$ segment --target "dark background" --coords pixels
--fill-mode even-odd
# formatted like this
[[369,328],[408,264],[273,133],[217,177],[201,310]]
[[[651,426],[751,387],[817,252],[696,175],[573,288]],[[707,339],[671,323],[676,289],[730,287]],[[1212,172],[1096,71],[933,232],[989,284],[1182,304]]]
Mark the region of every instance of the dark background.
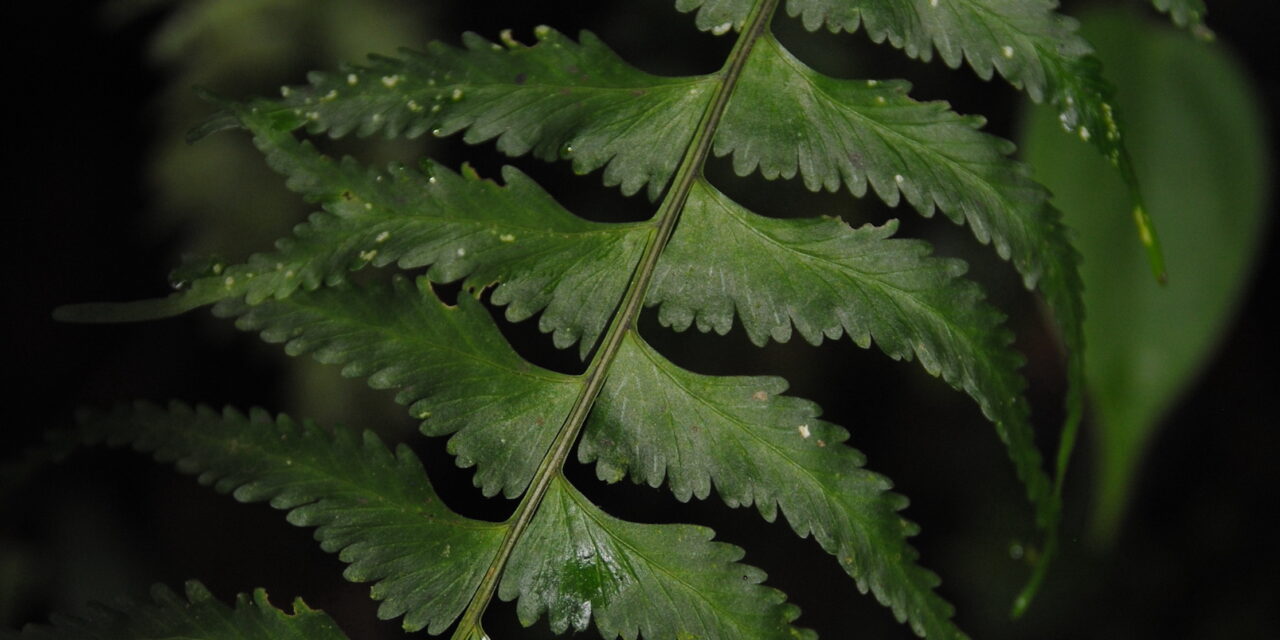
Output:
[[[1109,552],[1083,538],[1089,501],[1090,441],[1082,441],[1069,489],[1065,549],[1037,605],[1023,621],[1010,622],[1004,613],[1026,572],[1009,548],[1031,542],[1028,513],[1001,447],[971,401],[918,370],[846,343],[754,349],[737,330],[726,337],[672,336],[649,318],[644,328],[684,365],[705,373],[778,374],[792,381],[792,394],[819,401],[828,419],[849,427],[855,444],[914,501],[906,514],[925,528],[916,542],[967,632],[982,638],[1276,637],[1280,571],[1271,516],[1277,501],[1276,357],[1275,254],[1265,250],[1243,310],[1198,382],[1175,407],[1148,455],[1122,535]],[[5,87],[14,141],[6,145],[9,231],[5,235],[5,423],[0,441],[7,461],[44,429],[68,425],[74,408],[140,398],[287,409],[278,380],[283,354],[199,312],[165,322],[120,326],[67,326],[50,321],[51,308],[69,302],[162,296],[182,235],[148,227],[145,211],[155,206],[140,169],[156,136],[154,99],[166,75],[146,62],[145,43],[163,17],[158,13],[108,30],[96,3],[5,5],[8,58]],[[352,638],[396,637],[396,622],[375,622],[366,586],[343,582],[340,563],[266,505],[241,505],[128,451],[89,451],[0,490],[0,624],[11,626],[45,619],[51,610],[74,610],[85,600],[144,594],[148,584],[201,578],[221,599],[263,585],[281,606],[297,595],[332,613]],[[615,515],[643,521],[688,521],[714,526],[720,538],[740,545],[805,612],[799,622],[827,637],[911,637],[810,542],[796,540],[781,522],[765,526],[753,512],[726,509],[716,500],[681,506],[665,492],[623,484],[602,488],[589,471],[571,462],[570,477]],[[570,34],[590,27],[629,60],[654,73],[694,73],[712,70],[729,42],[700,34],[666,3],[636,3],[629,14],[606,2],[465,2],[462,10],[434,9],[432,30],[451,43],[468,28],[493,38],[505,26],[527,41],[533,26],[544,22]],[[815,36],[815,47],[847,47],[882,77],[905,76],[917,82],[917,97],[951,99],[958,111],[988,114],[994,133],[1010,134],[1017,96],[1002,83],[981,83],[965,72],[911,62],[887,48],[870,47],[858,36]],[[1025,354],[1037,425],[1054,425],[1062,392],[1056,357],[1031,297],[1020,291],[1010,269],[973,247],[954,250],[976,261],[974,272],[1010,316]],[[1245,61],[1271,114],[1280,106],[1277,79],[1264,57],[1274,55],[1276,12],[1271,2],[1212,2],[1209,24]],[[636,215],[645,205],[598,188],[598,177],[573,178],[566,167],[515,159],[574,211],[608,211],[600,217]],[[510,504],[476,505],[469,472],[455,469],[439,441],[410,436],[446,500],[468,515],[502,517]],[[574,360],[549,351],[534,329],[524,325],[511,331],[523,354],[551,366],[572,370]],[[930,237],[948,250],[968,233],[902,212],[905,234]],[[472,150],[452,141],[432,151],[449,165],[469,157],[489,176],[501,162],[486,145]],[[545,625],[517,633],[511,606],[492,609],[486,626],[494,637],[543,637]],[[763,209],[830,202],[772,183],[771,195],[750,204]],[[853,213],[877,220],[889,213],[866,205]],[[352,398],[370,397],[362,382],[350,382]],[[304,68],[277,81],[301,82]]]

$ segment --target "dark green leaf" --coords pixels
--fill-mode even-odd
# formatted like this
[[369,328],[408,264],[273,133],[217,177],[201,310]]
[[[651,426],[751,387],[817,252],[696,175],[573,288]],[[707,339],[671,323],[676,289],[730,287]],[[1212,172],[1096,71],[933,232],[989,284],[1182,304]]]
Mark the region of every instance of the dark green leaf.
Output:
[[543,25],[534,30],[539,43],[529,48],[504,31],[502,46],[473,33],[464,34],[464,50],[433,42],[424,53],[403,50],[401,59],[373,56],[366,67],[349,66],[336,73],[313,72],[310,86],[285,88],[285,98],[277,103],[260,102],[290,128],[305,126],[313,133],[327,132],[336,138],[354,130],[360,136],[382,131],[389,136],[449,135],[464,130],[466,142],[477,143],[496,138],[498,150],[513,156],[531,152],[542,160],[571,159],[576,172],[584,174],[605,166],[605,185],[620,185],[624,194],[634,194],[647,184],[650,197],[655,199],[668,182],[710,97],[709,77],[671,78],[650,75],[629,66],[590,32],[582,32],[578,43]]
[[678,499],[705,498],[713,486],[729,506],[749,506],[754,503],[764,518],[773,522],[780,507],[798,536],[812,535],[824,549],[836,556],[864,593],[869,589],[903,621],[908,620],[922,638],[963,638],[950,621],[952,608],[933,592],[938,577],[914,564],[917,554],[904,541],[916,528],[897,515],[907,500],[889,491],[890,481],[863,468],[864,456],[843,443],[849,435],[842,428],[818,419],[819,408],[810,402],[780,395],[787,388],[783,379],[770,377],[711,377],[683,371],[652,350],[635,334],[628,335],[583,436],[578,455],[583,463],[597,462],[597,474],[606,481],[615,481],[629,471],[634,480],[657,487],[665,477]]
[[54,615],[51,626],[28,625],[18,637],[30,640],[141,640],[161,638],[192,640],[338,640],[347,638],[324,612],[311,609],[299,599],[294,602],[292,615],[272,606],[264,590],[258,588],[252,595],[238,594],[234,608],[221,604],[200,582],[191,581],[186,584],[186,597],[182,598],[160,584],[152,589],[152,603],[136,603],[124,600],[113,606],[95,604],[85,616]]
[[180,472],[197,475],[200,482],[244,502],[268,501],[275,508],[289,511],[288,521],[297,526],[316,527],[315,536],[322,548],[349,564],[343,575],[353,582],[375,582],[370,595],[381,602],[377,615],[384,620],[404,615],[403,625],[409,632],[425,628],[438,635],[462,612],[507,529],[505,525],[466,519],[450,511],[435,494],[416,456],[402,444],[393,455],[370,431],[361,436],[344,428],[328,432],[308,422],[296,422],[283,415],[275,419],[260,409],[245,415],[229,408],[220,414],[206,407],[191,408],[175,402],[166,410],[143,402],[102,415],[84,415],[80,431],[85,442],[130,443],[137,450],[153,452],[157,460],[175,462]]
[[1129,140],[1140,180],[1151,188],[1149,202],[1152,213],[1163,225],[1171,275],[1168,286],[1158,287],[1146,277],[1141,254],[1132,247],[1122,212],[1127,202],[1125,188],[1106,164],[1059,139],[1053,114],[1033,111],[1022,135],[1028,158],[1052,190],[1077,234],[1077,243],[1084,255],[1085,296],[1091,320],[1087,327],[1089,384],[1099,429],[1099,497],[1095,513],[1097,534],[1113,536],[1133,484],[1133,477],[1157,425],[1212,353],[1242,294],[1249,268],[1258,255],[1267,196],[1267,157],[1263,143],[1265,119],[1241,67],[1223,51],[1126,12],[1101,12],[1085,17],[1084,28],[1122,88],[1117,98],[1131,118]]
[[983,302],[977,286],[959,277],[965,268],[962,262],[928,257],[930,249],[924,242],[889,239],[897,224],[851,229],[841,221],[827,218],[788,220],[766,218],[747,211],[703,182],[692,190],[680,224],[658,267],[646,302],[660,305],[659,321],[681,331],[693,323],[704,331],[728,332],[736,312],[754,343],[788,340],[793,323],[804,338],[814,344],[846,333],[860,346],[875,344],[893,359],[918,358],[923,368],[973,397],[996,426],[1034,503],[1046,515],[1049,486],[1034,444],[1023,394],[1024,383],[1016,373],[1022,359],[1008,347],[1012,336],[1000,327],[1001,315]]
[[455,433],[447,445],[462,467],[476,466],[475,484],[488,496],[501,492],[510,498],[522,494],[580,390],[581,380],[532,366],[512,350],[480,303],[462,295],[456,308],[440,303],[424,280],[416,287],[399,277],[389,286],[326,288],[252,306],[242,301],[225,301],[214,310],[221,316],[238,316],[237,326],[246,331],[259,331],[267,342],[282,342],[290,355],[312,354],[322,362],[342,365],[345,377],[367,377],[374,388],[400,389],[395,398],[419,419],[424,434],[437,436]]
[[639,524],[622,521],[603,513],[562,478],[556,477],[528,531],[519,541],[503,576],[499,594],[505,600],[519,599],[516,609],[523,625],[531,626],[546,612],[552,630],[560,634],[571,627],[577,632],[585,629],[593,617],[604,638],[701,639],[709,640],[816,639],[815,633],[788,624],[800,613],[796,607],[785,603],[783,593],[759,584],[766,577],[760,569],[736,563],[743,551],[729,544],[710,542],[712,530],[688,525]]
[[242,116],[271,165],[289,178],[289,187],[325,207],[296,229],[294,236],[280,241],[276,252],[255,255],[245,264],[218,270],[218,275],[194,280],[190,294],[197,299],[245,295],[253,305],[269,297],[284,298],[297,290],[341,283],[349,270],[394,264],[405,270],[431,265],[426,276],[439,283],[464,279],[464,286],[474,292],[497,282],[492,301],[507,306],[506,318],[518,322],[540,311],[539,328],[554,333],[555,344],[563,349],[579,341],[582,354],[590,350],[611,316],[637,261],[649,228],[642,225],[591,223],[566,211],[525,175],[510,166],[504,170],[505,187],[482,179],[466,169],[461,175],[427,162],[420,173],[395,164],[386,173],[365,169],[349,158],[338,162],[321,155],[310,145],[269,124],[267,116],[245,110]]
[[855,196],[863,196],[869,184],[886,203],[897,206],[900,193],[926,217],[939,208],[956,222],[967,222],[980,242],[993,242],[1000,256],[1011,259],[1032,287],[1062,251],[1048,252],[1045,246],[1064,243],[1063,238],[1053,236],[1054,220],[1045,207],[1047,192],[1029,177],[1026,167],[1010,159],[1011,143],[978,131],[982,118],[958,116],[942,102],[920,103],[905,96],[909,85],[900,81],[860,81],[832,79],[808,68],[770,37],[757,44],[715,139],[715,152],[719,155],[733,154],[735,172],[745,176],[758,168],[765,178],[801,176],[809,189],[835,191],[843,182]]

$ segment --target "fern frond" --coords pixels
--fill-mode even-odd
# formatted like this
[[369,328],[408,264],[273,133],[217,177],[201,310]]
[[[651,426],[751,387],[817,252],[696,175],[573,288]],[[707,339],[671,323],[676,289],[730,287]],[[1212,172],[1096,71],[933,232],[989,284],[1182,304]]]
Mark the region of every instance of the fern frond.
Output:
[[463,50],[433,41],[425,52],[403,51],[401,59],[372,56],[367,65],[346,67],[335,73],[312,73],[309,86],[285,88],[283,101],[257,103],[292,128],[304,126],[312,133],[326,132],[335,138],[353,131],[360,136],[381,132],[389,136],[449,135],[465,130],[465,141],[475,144],[496,138],[497,149],[513,157],[529,153],[543,160],[570,159],[576,173],[585,174],[605,166],[604,183],[631,195],[647,185],[650,198],[655,199],[667,184],[710,97],[711,77],[672,78],[649,75],[625,63],[592,33],[583,31],[579,43],[544,25],[535,30],[538,43],[526,47],[504,31],[502,46],[471,32],[463,35]]
[[731,640],[799,639],[816,640],[816,633],[789,625],[800,611],[784,601],[783,593],[760,585],[766,575],[758,569],[737,563],[743,552],[735,546],[710,541],[712,531],[703,527],[630,523],[608,516],[561,478],[555,479],[532,525],[515,549],[503,577],[498,596],[505,600],[518,600],[517,611],[523,625],[532,626],[546,611],[552,632],[583,631],[593,617],[602,637]]
[[252,595],[238,593],[234,608],[220,603],[200,582],[190,581],[185,584],[185,599],[162,585],[152,587],[150,603],[137,603],[124,600],[114,605],[94,604],[85,616],[54,615],[51,626],[28,625],[18,637],[30,640],[142,640],[150,638],[172,638],[236,640],[345,640],[345,636],[325,612],[311,609],[300,599],[294,601],[292,614],[271,606],[264,589],[256,589]]
[[496,283],[492,301],[506,307],[506,318],[518,322],[542,310],[538,326],[562,349],[579,342],[584,358],[611,317],[650,230],[641,225],[591,222],[570,214],[524,174],[510,166],[503,170],[504,186],[482,179],[465,167],[461,175],[427,161],[418,172],[397,164],[383,172],[367,169],[349,158],[336,162],[277,126],[270,114],[239,106],[238,114],[273,168],[287,177],[289,187],[325,208],[295,228],[293,237],[279,241],[275,252],[253,255],[248,262],[193,281],[189,295],[198,300],[245,296],[252,305],[269,298],[285,298],[297,290],[342,283],[350,270],[393,264],[404,270],[430,266],[426,276],[437,282],[461,281],[473,293]]
[[220,413],[203,406],[193,408],[174,402],[166,410],[144,402],[101,415],[82,415],[80,436],[87,443],[131,444],[136,450],[152,452],[158,461],[175,461],[178,470],[243,502],[267,501],[276,509],[287,510],[290,524],[316,528],[315,537],[322,547],[349,565],[343,575],[353,582],[374,582],[371,597],[382,601],[377,613],[383,620],[405,615],[402,625],[410,632],[425,628],[439,634],[461,613],[498,547],[507,526],[463,518],[447,508],[433,490],[416,456],[403,444],[392,454],[371,431],[361,436],[344,428],[328,432],[309,422],[296,422],[284,415],[274,419],[262,409],[246,415],[229,408]]
[[[676,0],[706,31],[740,33],[721,70],[701,77],[662,78],[633,69],[588,32],[575,41],[543,26],[531,48],[503,32],[501,44],[467,33],[461,50],[434,42],[426,51],[311,75],[308,87],[285,87],[281,99],[232,104],[194,133],[242,126],[291,188],[322,208],[269,251],[240,264],[182,270],[186,290],[169,299],[116,307],[78,307],[64,315],[158,316],[217,301],[216,313],[297,355],[309,353],[378,388],[394,388],[428,435],[451,435],[448,446],[485,494],[521,498],[504,524],[465,519],[440,504],[414,455],[402,446],[393,456],[378,440],[265,415],[143,405],[87,420],[82,437],[134,443],[242,500],[269,500],[349,564],[348,579],[373,582],[382,617],[404,616],[405,629],[439,633],[457,621],[458,640],[483,637],[481,622],[493,595],[513,601],[524,625],[545,617],[556,633],[595,625],[606,638],[812,638],[792,623],[799,613],[728,545],[712,542],[705,528],[621,522],[595,507],[564,480],[561,469],[574,448],[608,482],[626,475],[657,487],[665,478],[681,501],[716,490],[730,506],[752,505],[769,521],[781,510],[797,535],[814,537],[856,582],[927,638],[964,638],[907,540],[917,529],[898,513],[906,504],[811,403],[781,395],[787,384],[776,377],[719,378],[684,372],[646,345],[635,330],[644,306],[657,306],[662,325],[726,333],[737,317],[752,342],[786,341],[794,330],[813,345],[845,334],[896,359],[917,359],[927,371],[970,395],[995,426],[1050,538],[1043,555],[1051,555],[1060,506],[1035,446],[1012,340],[958,261],[934,258],[924,242],[892,238],[897,223],[853,229],[836,218],[772,219],[753,214],[720,193],[702,175],[710,155],[731,155],[736,173],[801,179],[809,190],[874,192],[892,207],[904,199],[926,217],[940,209],[1015,266],[1027,287],[1043,291],[1070,351],[1067,423],[1056,469],[1061,480],[1080,410],[1082,306],[1076,257],[1046,193],[1010,155],[1013,145],[981,132],[982,120],[908,98],[906,82],[837,80],[820,74],[786,51],[769,30],[781,0]],[[1057,104],[1065,128],[1100,148],[1128,180],[1132,177],[1108,91],[1084,42],[1050,0],[787,0],[786,9],[809,29],[857,30],[927,61],[935,51],[953,68],[965,60],[984,79],[999,73],[1035,98]],[[661,200],[651,220],[632,224],[600,224],[573,216],[519,170],[503,169],[503,185],[432,165],[371,170],[350,159],[334,161],[294,135],[301,128],[315,135],[461,136],[469,144],[493,140],[504,154],[570,160],[579,174],[603,168],[603,183]],[[511,322],[540,314],[539,327],[561,348],[577,344],[587,369],[573,376],[543,370],[515,354],[478,300],[486,290]],[[366,266],[425,270],[415,284],[397,274],[364,286],[347,280]],[[430,283],[461,283],[457,307],[442,304]]]
[[920,636],[930,638],[963,638],[963,634],[951,623],[952,607],[934,593],[938,577],[914,563],[917,555],[904,541],[917,528],[897,515],[907,500],[888,491],[891,484],[886,478],[861,468],[866,460],[859,452],[842,444],[849,436],[844,429],[819,419],[819,407],[804,400],[780,395],[787,388],[784,380],[772,377],[717,377],[694,374],[676,367],[631,333],[585,430],[578,454],[583,463],[595,462],[599,478],[615,482],[629,471],[632,479],[657,487],[665,478],[677,499],[706,498],[713,486],[730,507],[755,505],[765,519],[773,522],[780,507],[798,536],[811,535],[838,560],[864,593],[869,590],[902,621],[908,621]]
[[[816,72],[788,52],[775,39],[765,36],[754,50],[715,141],[717,155],[733,155],[735,172],[743,176],[757,169],[767,178],[801,176],[808,188],[835,190],[842,184],[861,197],[869,185],[887,204],[896,205],[902,196],[926,217],[939,208],[954,221],[966,223],[980,242],[993,244],[998,254],[1012,262],[1028,288],[1039,288],[1047,299],[1069,353],[1068,376],[1072,387],[1065,430],[1073,434],[1080,411],[1080,400],[1083,309],[1077,255],[1071,246],[1057,211],[1048,205],[1048,192],[1030,178],[1028,168],[1008,157],[1014,145],[979,131],[982,119],[953,114],[944,103],[919,103],[906,97],[907,84],[900,81],[858,81],[833,79]],[[1021,382],[991,386],[981,390],[966,386],[1001,429],[1044,526],[1049,527],[1058,517],[1028,431],[1015,436],[1009,431],[1025,421],[1025,408],[1002,410],[999,405],[1021,405]],[[1080,100],[1074,113],[1096,118],[1112,118],[1108,104]],[[1103,91],[1096,74],[1079,76],[1063,71],[1077,93],[1089,90]],[[1089,66],[1089,58],[1078,58],[1075,64]],[[1011,392],[991,396],[997,389]]]
[[[268,500],[273,507],[290,511],[288,521],[298,526],[315,526],[320,545],[350,565],[343,575],[354,582],[377,581],[370,594],[383,602],[378,615],[385,619],[405,615],[404,629],[439,634],[455,620],[474,593],[511,525],[470,520],[454,514],[438,500],[414,454],[402,445],[394,456],[368,431],[361,440],[347,429],[327,432],[308,422],[296,423],[283,416],[276,420],[258,409],[246,416],[229,409],[220,414],[203,407],[191,408],[175,403],[167,410],[141,403],[103,416],[85,416],[80,434],[85,442],[129,443],[163,461],[176,461],[178,469],[245,503]],[[683,525],[642,525],[617,520],[596,509],[558,474],[529,530],[521,538],[503,572],[502,598],[520,598],[520,619],[528,627],[546,610],[554,630],[583,629],[592,616],[607,636],[684,637],[769,639],[816,638],[811,632],[788,625],[800,613],[778,591],[759,585],[765,575],[757,569],[735,563],[742,551],[727,544],[708,542],[711,530]],[[674,609],[652,606],[665,599]]]
[[893,359],[918,358],[923,368],[972,396],[995,426],[1042,517],[1049,517],[1049,485],[1035,446],[1023,394],[1024,383],[1016,372],[1023,360],[1008,347],[1012,336],[1000,327],[1001,315],[984,303],[978,287],[960,278],[964,263],[928,257],[929,246],[917,241],[889,239],[897,225],[851,229],[839,220],[817,218],[786,220],[766,218],[750,212],[702,182],[691,193],[680,225],[659,264],[647,302],[660,305],[659,321],[680,331],[694,322],[704,331],[728,332],[736,311],[748,336],[756,343],[789,339],[792,325],[812,344],[846,333],[863,348],[874,342]]
[[399,389],[395,399],[421,420],[422,433],[432,436],[454,434],[447,445],[462,467],[477,466],[474,482],[487,496],[501,492],[508,497],[517,497],[524,491],[581,388],[581,379],[541,369],[520,358],[509,346],[481,304],[463,295],[455,308],[441,303],[424,280],[417,287],[400,277],[388,285],[331,287],[253,306],[239,300],[222,302],[214,310],[220,317],[237,317],[236,326],[243,330],[258,331],[267,342],[282,343],[290,355],[312,354],[319,361],[343,366],[343,376],[366,377],[374,388]]

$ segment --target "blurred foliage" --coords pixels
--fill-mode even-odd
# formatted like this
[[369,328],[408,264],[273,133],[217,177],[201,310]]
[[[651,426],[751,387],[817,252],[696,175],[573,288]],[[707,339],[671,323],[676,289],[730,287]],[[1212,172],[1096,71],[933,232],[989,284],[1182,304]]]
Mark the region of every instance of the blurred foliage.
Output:
[[1116,534],[1143,455],[1157,427],[1213,353],[1236,310],[1258,252],[1266,219],[1268,161],[1260,103],[1239,63],[1223,45],[1198,41],[1158,20],[1115,7],[1081,15],[1083,34],[1094,44],[1117,91],[1118,108],[1127,123],[1129,148],[1165,247],[1169,276],[1167,287],[1152,282],[1131,232],[1127,191],[1108,164],[1061,135],[1056,115],[1041,107],[1028,114],[1020,142],[1039,179],[1053,191],[1082,252],[1086,308],[1087,370],[1097,441],[1096,501],[1093,526],[1095,535],[1110,540]]
[[[238,262],[250,252],[264,250],[314,209],[284,187],[253,146],[236,136],[215,136],[192,145],[185,142],[185,132],[209,116],[214,107],[197,97],[194,86],[232,97],[276,93],[281,78],[297,79],[311,69],[334,67],[338,62],[363,60],[370,51],[392,53],[402,47],[420,48],[432,38],[433,4],[408,0],[233,0],[118,0],[106,5],[105,18],[116,26],[158,16],[148,50],[150,61],[167,75],[154,104],[156,132],[146,171],[153,207],[148,211],[153,233],[172,242],[189,261],[217,254]],[[289,359],[283,366],[288,407],[298,406],[305,397],[312,414],[329,423],[357,424],[373,428],[407,425],[400,412],[360,386],[343,382],[338,373],[309,359]],[[343,149],[373,159],[375,163],[422,156],[425,142],[374,138],[345,142]]]

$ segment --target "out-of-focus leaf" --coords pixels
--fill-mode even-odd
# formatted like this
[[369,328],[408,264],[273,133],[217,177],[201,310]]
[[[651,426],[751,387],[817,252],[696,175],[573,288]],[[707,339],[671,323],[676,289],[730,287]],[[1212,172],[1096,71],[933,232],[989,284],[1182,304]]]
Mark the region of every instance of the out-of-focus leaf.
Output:
[[1116,10],[1085,15],[1081,31],[1095,45],[1110,78],[1119,88],[1116,100],[1128,119],[1128,143],[1153,216],[1160,225],[1168,262],[1169,284],[1163,288],[1151,281],[1141,252],[1131,245],[1128,193],[1110,165],[1059,135],[1057,117],[1047,109],[1035,109],[1021,133],[1026,155],[1077,233],[1077,247],[1083,253],[1086,309],[1087,374],[1098,432],[1098,494],[1094,530],[1103,537],[1114,534],[1127,501],[1134,474],[1159,422],[1212,353],[1238,302],[1258,248],[1266,195],[1266,153],[1261,141],[1262,117],[1244,72],[1223,47],[1197,41],[1168,26]]

